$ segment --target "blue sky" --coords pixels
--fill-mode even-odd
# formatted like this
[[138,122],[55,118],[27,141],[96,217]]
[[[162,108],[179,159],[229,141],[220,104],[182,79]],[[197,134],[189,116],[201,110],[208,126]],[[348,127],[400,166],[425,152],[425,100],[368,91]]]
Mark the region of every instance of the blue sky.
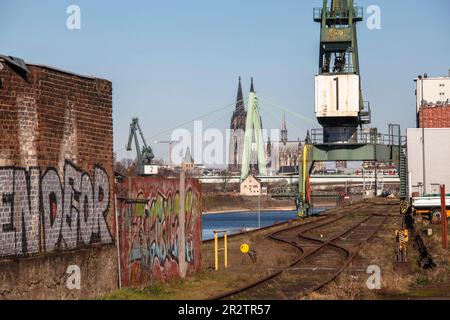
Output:
[[[133,116],[139,117],[145,135],[158,157],[167,157],[167,146],[153,144],[153,140],[169,138],[170,133],[159,133],[201,115],[234,102],[238,76],[243,76],[244,91],[248,92],[251,76],[255,77],[255,85],[259,95],[285,108],[314,120],[314,87],[313,78],[318,68],[319,25],[312,20],[312,8],[321,6],[322,0],[238,0],[216,1],[209,0],[129,1],[71,0],[10,1],[0,0],[0,53],[20,57],[29,62],[49,65],[80,73],[106,78],[113,82],[114,130],[115,149],[120,157],[135,156],[124,151],[130,121]],[[426,71],[431,76],[447,74],[450,64],[450,1],[362,0],[356,3],[364,7],[374,4],[381,8],[381,30],[369,30],[364,21],[357,29],[364,100],[371,101],[373,125],[386,132],[388,123],[399,123],[403,128],[415,126],[414,86],[413,78]],[[313,121],[305,121],[287,114],[287,121],[290,139],[304,138],[307,129],[319,126]],[[263,126],[267,128],[279,127],[283,112],[261,102]],[[67,30],[66,25],[66,9],[71,3],[81,7],[81,30]],[[211,123],[220,128],[225,128],[229,123],[232,107],[205,118],[205,124]]]

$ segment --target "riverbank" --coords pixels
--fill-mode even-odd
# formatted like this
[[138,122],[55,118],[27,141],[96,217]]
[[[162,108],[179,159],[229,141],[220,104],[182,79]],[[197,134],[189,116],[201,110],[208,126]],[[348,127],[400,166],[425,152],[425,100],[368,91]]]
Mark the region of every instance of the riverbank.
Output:
[[242,196],[238,194],[230,193],[225,194],[212,194],[204,195],[202,204],[203,212],[207,214],[227,212],[234,212],[241,211],[239,212],[254,211],[280,211],[295,210],[295,203],[293,199],[281,199],[273,198],[270,196],[265,195],[257,196]]
[[[228,210],[210,211],[206,212],[205,210],[203,213],[204,215],[215,214],[229,213],[244,212],[252,212],[257,213],[257,211],[256,210],[244,209],[234,209],[232,210]],[[291,211],[296,210],[296,207],[294,206],[290,207],[286,207],[272,208],[262,208],[261,207],[260,212],[281,211]]]
[[[262,211],[260,212],[269,211],[289,211],[296,210],[294,199],[285,199],[275,198],[267,195],[255,196],[241,196],[240,194],[232,193],[218,193],[216,194],[204,194],[202,198],[202,206],[204,214],[209,214],[229,212],[255,212]],[[314,206],[327,207],[334,207],[336,203],[335,199],[318,199],[314,201]]]

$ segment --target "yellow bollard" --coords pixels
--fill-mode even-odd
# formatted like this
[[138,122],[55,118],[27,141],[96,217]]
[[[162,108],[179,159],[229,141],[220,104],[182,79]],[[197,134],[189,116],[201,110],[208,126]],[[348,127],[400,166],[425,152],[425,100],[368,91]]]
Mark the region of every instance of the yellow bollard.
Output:
[[224,236],[224,266],[226,269],[228,265],[227,252],[227,234],[225,231]]
[[218,268],[218,233],[214,231],[214,248],[215,264],[215,269],[217,272]]
[[[219,255],[218,251],[223,249],[224,253],[224,267],[228,269],[228,250],[227,231],[216,231],[215,229],[214,234],[214,251],[215,269],[217,272],[218,268],[218,261]],[[218,246],[218,236],[219,234],[223,234],[224,242],[224,247],[219,249]]]

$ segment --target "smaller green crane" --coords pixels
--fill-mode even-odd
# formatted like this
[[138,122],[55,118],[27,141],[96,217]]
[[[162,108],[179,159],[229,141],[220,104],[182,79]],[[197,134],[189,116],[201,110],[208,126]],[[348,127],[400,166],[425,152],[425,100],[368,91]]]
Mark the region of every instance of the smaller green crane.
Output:
[[[128,142],[126,148],[127,152],[132,150],[131,144],[132,146],[132,141],[134,138],[137,157],[138,175],[145,175],[145,166],[150,165],[154,157],[153,151],[150,146],[148,146],[146,142],[139,124],[138,118],[133,118],[130,126]],[[142,151],[139,144],[137,132],[140,134],[143,144]]]

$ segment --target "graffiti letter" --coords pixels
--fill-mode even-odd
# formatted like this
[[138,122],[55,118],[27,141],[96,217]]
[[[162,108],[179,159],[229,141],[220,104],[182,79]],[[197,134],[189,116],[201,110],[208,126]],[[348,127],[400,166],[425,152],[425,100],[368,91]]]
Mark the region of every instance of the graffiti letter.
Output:
[[56,171],[52,169],[49,169],[42,178],[41,185],[43,206],[45,241],[45,246],[47,253],[55,250],[60,235],[62,220],[62,189],[59,177]]
[[14,186],[13,181],[14,169],[0,169],[0,223],[1,221],[0,230],[0,255],[4,256],[11,255],[15,254],[15,234],[13,222],[13,204]]
[[106,173],[101,167],[95,166],[95,175],[94,198],[94,217],[95,215],[93,232],[95,231],[94,228],[98,227],[98,231],[100,234],[100,238],[102,243],[111,243],[112,239],[107,225],[106,218],[107,211],[109,207],[109,181]]
[[14,218],[15,240],[15,254],[39,252],[39,220],[40,220],[38,204],[39,204],[39,169],[31,169],[28,175],[24,169],[16,169],[14,172]]
[[81,238],[87,246],[90,242],[92,233],[94,230],[94,198],[93,191],[94,189],[90,178],[87,174],[83,174],[82,178],[81,189],[81,194],[79,204],[79,208],[80,216],[79,218],[80,222],[80,226]]
[[79,212],[81,177],[81,171],[78,171],[70,162],[66,162],[64,169],[64,205],[62,229],[62,235],[68,249],[72,249],[76,247],[77,243],[78,216]]

